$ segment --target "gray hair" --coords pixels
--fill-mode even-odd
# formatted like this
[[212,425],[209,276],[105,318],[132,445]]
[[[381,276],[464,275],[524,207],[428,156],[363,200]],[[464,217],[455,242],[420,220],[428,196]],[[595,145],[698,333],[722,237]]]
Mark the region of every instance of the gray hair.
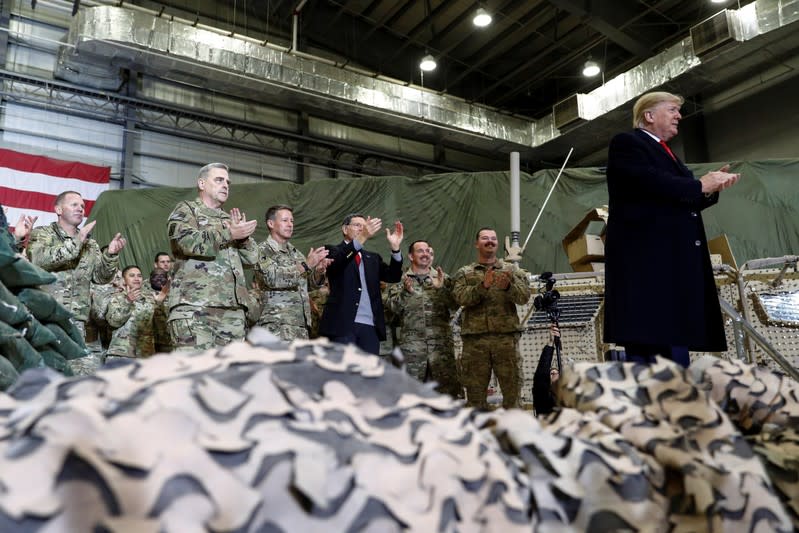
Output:
[[210,163],[202,167],[199,172],[198,176],[198,180],[207,178],[208,175],[212,169],[222,169],[229,172],[229,166],[223,163],[215,162],[217,163]]
[[363,218],[365,221],[366,217],[365,216],[359,213],[351,213],[347,215],[346,215],[343,221],[342,226],[346,226],[350,224],[352,219],[355,218]]

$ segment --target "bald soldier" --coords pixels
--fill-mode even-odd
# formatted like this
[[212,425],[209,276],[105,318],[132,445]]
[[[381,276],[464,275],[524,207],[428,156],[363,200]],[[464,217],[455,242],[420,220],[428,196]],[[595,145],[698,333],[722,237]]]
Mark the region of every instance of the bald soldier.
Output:
[[258,259],[257,245],[252,237],[258,220],[247,221],[245,214],[234,208],[228,213],[221,209],[229,195],[230,181],[227,164],[211,163],[201,169],[197,178],[198,199],[180,202],[168,218],[168,234],[174,258],[173,275],[168,300],[168,327],[175,350],[202,350],[225,345],[236,340],[243,340],[246,326],[245,315],[249,302],[243,264],[254,265]]

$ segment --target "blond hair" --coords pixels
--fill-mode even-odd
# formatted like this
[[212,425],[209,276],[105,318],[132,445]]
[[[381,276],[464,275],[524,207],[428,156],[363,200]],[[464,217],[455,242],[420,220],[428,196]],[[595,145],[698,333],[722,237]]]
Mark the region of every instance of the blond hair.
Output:
[[633,128],[642,128],[644,125],[644,113],[651,110],[659,104],[665,102],[673,102],[681,105],[685,102],[682,96],[667,92],[661,91],[657,91],[644,94],[638,98],[633,107]]

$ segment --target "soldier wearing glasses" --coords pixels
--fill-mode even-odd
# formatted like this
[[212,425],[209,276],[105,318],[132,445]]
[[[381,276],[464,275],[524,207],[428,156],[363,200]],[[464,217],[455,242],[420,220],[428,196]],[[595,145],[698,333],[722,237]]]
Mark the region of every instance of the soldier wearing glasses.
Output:
[[419,240],[409,245],[408,252],[411,265],[403,275],[400,283],[390,286],[386,305],[400,321],[400,347],[405,360],[408,373],[423,382],[434,381],[438,383],[438,391],[456,397],[462,394],[455,363],[450,322],[451,314],[457,307],[452,295],[452,281],[440,267],[433,268],[434,252],[427,241]]

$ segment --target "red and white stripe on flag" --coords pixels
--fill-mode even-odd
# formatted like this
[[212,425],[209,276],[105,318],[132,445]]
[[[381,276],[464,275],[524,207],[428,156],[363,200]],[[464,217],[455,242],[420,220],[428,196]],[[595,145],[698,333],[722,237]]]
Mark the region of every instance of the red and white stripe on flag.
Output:
[[64,191],[75,191],[81,194],[85,203],[85,215],[88,216],[94,203],[100,194],[109,188],[110,168],[22,153],[6,149],[0,149],[0,203],[8,209],[7,217],[9,225],[14,226],[22,213],[39,217],[35,226],[45,225],[58,219],[53,211],[55,198]]

